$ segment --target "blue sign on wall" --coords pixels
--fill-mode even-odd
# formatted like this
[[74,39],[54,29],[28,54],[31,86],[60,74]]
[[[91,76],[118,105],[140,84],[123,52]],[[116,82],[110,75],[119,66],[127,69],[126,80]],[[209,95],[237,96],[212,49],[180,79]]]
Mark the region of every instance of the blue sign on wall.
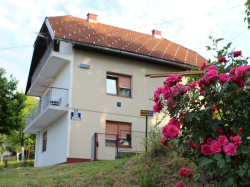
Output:
[[121,107],[121,102],[117,102],[117,107]]
[[81,112],[80,114],[77,109],[77,112],[75,109],[74,112],[71,112],[71,120],[76,120],[81,121]]
[[89,69],[90,67],[90,65],[86,64],[84,64],[80,63],[79,67],[84,68],[85,68]]

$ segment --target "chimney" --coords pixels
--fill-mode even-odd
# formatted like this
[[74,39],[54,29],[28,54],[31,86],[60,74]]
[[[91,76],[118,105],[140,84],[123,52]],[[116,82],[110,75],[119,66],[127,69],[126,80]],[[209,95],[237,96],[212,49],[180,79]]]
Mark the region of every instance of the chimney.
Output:
[[152,31],[152,36],[156,37],[157,38],[161,39],[161,31],[153,30]]
[[97,23],[97,16],[99,16],[91,13],[88,13],[87,15],[87,19],[88,21],[93,23]]

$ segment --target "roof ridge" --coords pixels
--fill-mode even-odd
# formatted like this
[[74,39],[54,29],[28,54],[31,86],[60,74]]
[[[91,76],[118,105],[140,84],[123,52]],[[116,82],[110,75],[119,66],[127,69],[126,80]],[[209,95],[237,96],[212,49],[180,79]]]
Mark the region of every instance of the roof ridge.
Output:
[[75,17],[71,15],[63,15],[61,16],[48,16],[45,18],[51,18],[64,17]]

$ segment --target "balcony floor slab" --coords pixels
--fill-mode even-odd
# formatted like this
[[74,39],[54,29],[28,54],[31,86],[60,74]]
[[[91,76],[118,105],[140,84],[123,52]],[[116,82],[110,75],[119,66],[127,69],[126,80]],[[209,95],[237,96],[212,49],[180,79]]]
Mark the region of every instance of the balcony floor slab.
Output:
[[38,132],[42,130],[48,126],[53,122],[64,114],[68,112],[68,107],[57,106],[49,105],[44,111],[25,128],[23,132],[26,133],[36,134]]

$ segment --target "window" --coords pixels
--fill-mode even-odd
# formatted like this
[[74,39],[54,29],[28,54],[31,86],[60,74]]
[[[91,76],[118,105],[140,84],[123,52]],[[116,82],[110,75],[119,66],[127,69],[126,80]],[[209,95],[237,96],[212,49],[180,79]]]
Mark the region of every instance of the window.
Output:
[[127,138],[127,134],[130,135],[131,133],[131,125],[130,123],[114,122],[110,121],[106,121],[106,125],[105,140],[106,141],[105,144],[107,146],[116,146],[116,140],[118,137],[118,146],[121,147],[131,147],[131,141],[128,141]]
[[43,133],[43,152],[47,151],[46,150],[47,142],[47,131]]
[[130,76],[126,76],[122,75],[112,74],[108,73],[107,76],[106,80],[107,90],[107,94],[116,95],[127,97],[131,97],[131,78]]

